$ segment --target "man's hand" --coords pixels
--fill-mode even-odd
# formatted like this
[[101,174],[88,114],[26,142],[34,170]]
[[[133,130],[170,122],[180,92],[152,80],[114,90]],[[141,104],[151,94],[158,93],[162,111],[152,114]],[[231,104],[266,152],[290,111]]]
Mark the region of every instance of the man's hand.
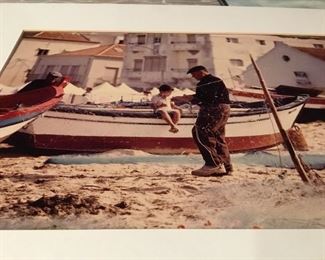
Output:
[[191,102],[192,98],[193,100],[193,95],[185,95],[181,96],[176,96],[172,98],[173,101],[179,103],[184,103]]

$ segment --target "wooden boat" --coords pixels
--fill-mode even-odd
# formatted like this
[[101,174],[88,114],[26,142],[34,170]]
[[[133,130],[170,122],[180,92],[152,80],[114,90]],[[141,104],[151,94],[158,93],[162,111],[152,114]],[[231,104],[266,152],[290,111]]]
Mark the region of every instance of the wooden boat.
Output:
[[[184,113],[178,125],[180,131],[175,134],[168,131],[169,127],[162,119],[158,118],[150,108],[104,108],[88,105],[81,106],[65,105],[59,105],[13,135],[10,139],[11,143],[25,146],[31,148],[59,152],[101,152],[113,149],[137,149],[158,154],[173,154],[185,152],[198,152],[191,136],[191,130],[196,118],[196,113],[188,111]],[[231,152],[239,152],[266,149],[283,142],[272,115],[263,102],[246,103],[238,102],[232,105],[231,115],[226,128],[227,141]],[[283,123],[285,130],[289,130],[293,125],[297,116],[303,107],[306,97],[284,98],[277,102],[279,115]]]
[[[305,105],[303,109],[299,115],[296,121],[299,122],[308,122],[312,121],[319,120],[325,121],[325,96],[319,95],[321,96],[310,96],[307,100]],[[231,90],[232,95],[233,95],[235,100],[247,101],[260,100],[264,100],[264,95],[262,89],[250,89],[248,88],[243,90],[235,89]],[[282,88],[278,88],[280,89],[271,91],[271,95],[276,98],[283,97],[287,97],[292,94],[294,94],[292,91],[287,93],[288,92],[283,92]]]
[[4,140],[9,136],[37,118],[41,114],[55,106],[61,99],[63,95],[63,88],[67,82],[63,81],[59,86],[51,86],[39,89],[8,95],[4,95],[0,96],[0,143]]

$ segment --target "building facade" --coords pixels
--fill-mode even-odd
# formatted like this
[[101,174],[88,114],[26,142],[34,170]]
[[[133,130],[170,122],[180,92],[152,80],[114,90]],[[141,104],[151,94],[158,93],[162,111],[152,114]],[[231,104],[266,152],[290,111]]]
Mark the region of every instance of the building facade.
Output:
[[27,77],[38,58],[41,57],[58,53],[65,51],[72,51],[100,45],[99,43],[90,40],[86,37],[79,33],[61,32],[41,32],[35,33],[30,32],[28,33],[24,32],[22,36],[8,61],[3,68],[0,75],[0,83],[9,86],[18,86],[22,85],[27,81]]
[[210,57],[211,49],[209,35],[205,34],[196,35],[194,34],[127,34],[125,38],[125,44],[126,44],[124,65],[122,75],[122,79],[130,86],[140,89],[150,89],[158,86],[163,83],[171,84],[180,87],[189,87],[193,86],[194,82],[186,73],[189,68],[198,64],[204,60],[207,67],[211,68],[213,65],[212,60]]
[[[263,75],[263,77],[268,87],[273,88],[280,86],[300,87],[301,88],[325,91],[325,49],[320,49],[316,50],[311,48],[291,47],[282,43],[277,43],[274,48],[264,55],[259,58],[256,62],[260,69]],[[256,75],[256,73],[252,65],[249,65],[246,70],[242,75],[246,84],[248,85],[255,86],[259,85],[259,81]]]
[[109,45],[101,45],[97,47],[84,49],[76,51],[66,52],[58,54],[42,56],[37,60],[28,77],[28,81],[29,81],[39,78],[45,78],[50,71],[59,71],[66,77],[68,77],[70,82],[78,87],[87,88],[91,88],[104,82],[108,82],[114,85],[121,83],[120,79],[121,77],[121,71],[123,64],[124,48],[124,44],[113,44]]
[[205,66],[213,74],[217,75],[223,79],[228,87],[233,88],[245,85],[242,74],[250,64],[250,55],[257,59],[267,53],[274,48],[277,43],[284,43],[290,46],[297,47],[304,47],[318,49],[323,49],[325,46],[325,38],[312,38],[284,37],[269,35],[244,35],[210,34],[174,34],[133,33],[125,35],[125,44],[126,44],[124,65],[122,75],[122,80],[130,86],[140,89],[150,89],[158,86],[163,83],[171,84],[182,89],[188,87],[194,89],[196,82],[185,73],[191,67],[199,64]]

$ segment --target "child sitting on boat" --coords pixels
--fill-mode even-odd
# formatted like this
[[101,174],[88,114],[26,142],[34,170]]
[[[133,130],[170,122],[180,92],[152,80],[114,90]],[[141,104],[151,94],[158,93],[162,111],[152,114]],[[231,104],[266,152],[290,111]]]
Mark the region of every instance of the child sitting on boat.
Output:
[[156,113],[159,113],[162,117],[170,126],[170,127],[169,131],[173,133],[177,133],[179,130],[176,126],[180,119],[182,110],[171,101],[170,96],[173,90],[171,86],[164,84],[159,87],[159,91],[160,93],[152,97],[151,101],[154,109]]

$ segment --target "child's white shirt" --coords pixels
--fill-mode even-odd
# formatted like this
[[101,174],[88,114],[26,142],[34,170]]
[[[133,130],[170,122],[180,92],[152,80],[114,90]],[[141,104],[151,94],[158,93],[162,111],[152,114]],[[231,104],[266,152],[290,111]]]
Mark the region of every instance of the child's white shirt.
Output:
[[157,111],[160,110],[171,111],[175,110],[171,107],[171,104],[172,102],[170,97],[163,98],[159,94],[152,97],[151,101],[155,106],[160,106],[164,104],[166,106],[160,107],[159,107],[156,109]]

